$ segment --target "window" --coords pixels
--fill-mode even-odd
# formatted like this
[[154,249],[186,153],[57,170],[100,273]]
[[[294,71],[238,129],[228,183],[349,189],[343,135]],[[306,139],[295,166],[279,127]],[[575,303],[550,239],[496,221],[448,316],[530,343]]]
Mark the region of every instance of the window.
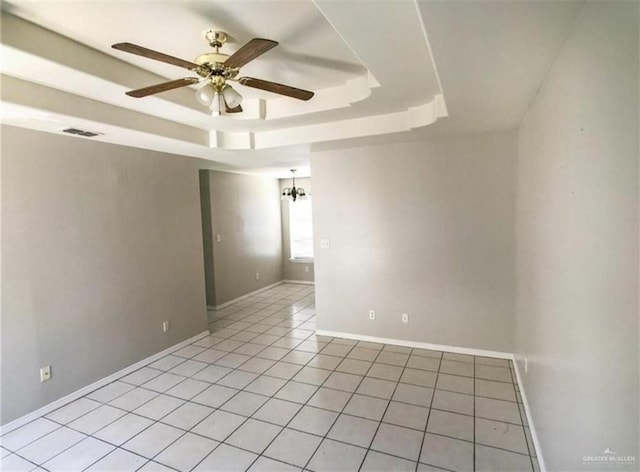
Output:
[[289,201],[290,251],[291,259],[308,259],[313,258],[313,240],[312,217],[312,211],[311,196],[295,201]]

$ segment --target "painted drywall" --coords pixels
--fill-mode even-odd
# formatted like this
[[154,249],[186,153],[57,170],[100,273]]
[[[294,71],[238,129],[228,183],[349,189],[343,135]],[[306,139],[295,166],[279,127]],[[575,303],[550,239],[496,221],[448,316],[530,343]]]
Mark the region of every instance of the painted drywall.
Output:
[[205,276],[206,301],[208,307],[216,307],[215,286],[215,279],[213,245],[215,240],[213,235],[211,206],[210,181],[208,170],[199,170],[200,197],[202,226],[202,236]]
[[[4,126],[2,130],[2,333],[2,420],[3,424],[207,329],[206,317],[198,183],[198,173],[190,160],[166,154]],[[53,379],[40,384],[39,368],[46,365],[52,365]],[[171,331],[162,333],[163,320],[170,321]]]
[[[314,153],[311,160],[314,190],[315,281],[318,329],[463,347],[513,352],[514,272],[514,177],[516,154],[515,132],[490,134]],[[330,249],[321,248],[320,239],[330,239]],[[401,324],[401,313],[409,313],[409,324]],[[369,321],[368,315],[370,309],[376,310],[376,321]]]
[[[279,183],[275,178],[207,170],[209,181],[215,301],[217,306],[256,290],[283,280],[281,224]],[[259,281],[255,276],[259,272]],[[220,242],[216,241],[219,234]]]
[[[519,129],[517,179],[517,358],[533,420],[548,470],[601,470],[602,464],[591,464],[586,456],[609,456],[603,453],[608,447],[619,456],[635,456],[636,463],[615,463],[615,470],[639,470],[640,460],[638,429],[639,412],[638,211],[638,2],[587,2]],[[528,373],[524,372],[523,357],[528,358]]]
[[[281,200],[282,229],[283,267],[283,275],[285,280],[312,282],[314,281],[314,263],[307,261],[304,262],[291,260],[290,241],[289,212],[289,200]],[[300,178],[296,180],[296,187],[303,187],[307,195],[312,196],[311,178]],[[292,179],[280,179],[280,191],[292,186]]]

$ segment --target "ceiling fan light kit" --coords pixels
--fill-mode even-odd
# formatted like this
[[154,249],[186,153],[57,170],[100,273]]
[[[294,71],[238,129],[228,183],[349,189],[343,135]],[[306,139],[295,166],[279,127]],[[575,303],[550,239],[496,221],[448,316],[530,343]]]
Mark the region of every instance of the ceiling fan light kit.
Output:
[[207,30],[204,34],[205,38],[214,51],[199,55],[191,62],[140,46],[130,43],[118,43],[111,46],[115,49],[174,65],[194,72],[201,78],[191,77],[175,80],[127,92],[126,94],[135,98],[140,98],[170,90],[203,82],[205,83],[195,91],[196,100],[201,104],[210,108],[213,115],[242,112],[241,104],[243,97],[226,82],[236,82],[244,86],[262,90],[306,101],[313,97],[313,92],[277,83],[251,77],[237,77],[241,67],[278,45],[276,41],[260,38],[253,38],[232,55],[222,54],[219,50],[227,41],[227,34],[221,31]]
[[203,105],[209,107],[212,103],[216,94],[215,88],[209,83],[205,83],[201,86],[195,91],[195,96],[198,102]]
[[225,85],[222,91],[222,94],[224,98],[225,102],[229,108],[235,108],[241,104],[243,97],[234,89],[230,85]]

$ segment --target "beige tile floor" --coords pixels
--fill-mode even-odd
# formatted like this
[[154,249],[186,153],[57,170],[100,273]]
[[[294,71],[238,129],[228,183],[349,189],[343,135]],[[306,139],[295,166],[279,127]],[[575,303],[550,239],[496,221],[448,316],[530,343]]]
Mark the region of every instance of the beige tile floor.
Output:
[[313,286],[284,284],[209,314],[212,334],[18,429],[1,436],[2,471],[212,471],[530,471],[539,469],[512,366],[509,361],[316,336]]

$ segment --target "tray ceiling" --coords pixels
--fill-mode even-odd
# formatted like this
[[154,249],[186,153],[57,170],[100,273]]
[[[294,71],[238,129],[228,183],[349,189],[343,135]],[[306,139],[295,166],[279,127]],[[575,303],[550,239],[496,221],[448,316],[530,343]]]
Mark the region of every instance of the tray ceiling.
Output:
[[[206,159],[212,167],[250,171],[285,170],[291,165],[304,165],[313,150],[363,144],[410,135],[414,138],[435,133],[478,132],[516,126],[580,9],[578,2],[466,2],[297,0],[293,1],[91,1],[15,0],[2,2],[2,40],[0,45],[2,81],[2,122],[58,134],[66,126],[98,132],[97,140]],[[125,91],[191,75],[190,71],[111,49],[113,42],[131,42],[191,61],[210,48],[202,36],[206,29],[224,30],[231,38],[221,51],[230,54],[254,36],[277,40],[280,45],[243,67],[241,73],[314,91],[316,95],[307,103],[234,84],[243,97],[243,114],[214,116],[196,101],[193,86],[139,99],[126,96]]]

